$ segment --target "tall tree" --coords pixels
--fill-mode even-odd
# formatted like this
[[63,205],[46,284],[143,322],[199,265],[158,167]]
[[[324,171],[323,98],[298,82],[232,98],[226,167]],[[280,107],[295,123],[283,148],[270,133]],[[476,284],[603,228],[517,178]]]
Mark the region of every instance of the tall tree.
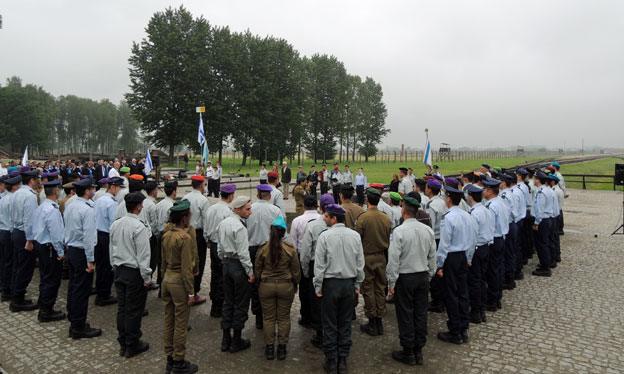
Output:
[[376,145],[380,143],[384,136],[385,136],[391,131],[385,127],[385,121],[387,114],[387,110],[383,100],[383,94],[381,85],[377,83],[371,78],[367,77],[361,85],[359,90],[358,101],[360,107],[361,119],[360,125],[358,131],[359,134],[360,152],[364,157],[366,163],[369,157],[376,155],[377,151]]

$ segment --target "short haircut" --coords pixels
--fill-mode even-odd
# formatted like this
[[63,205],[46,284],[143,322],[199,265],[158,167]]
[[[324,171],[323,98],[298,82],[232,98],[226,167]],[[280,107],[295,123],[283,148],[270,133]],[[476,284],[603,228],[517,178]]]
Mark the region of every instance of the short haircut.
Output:
[[224,200],[228,198],[229,196],[234,194],[235,193],[231,193],[220,191],[220,195],[221,199],[225,199]]
[[318,207],[318,203],[315,195],[307,195],[304,199],[304,208],[306,208],[308,210],[314,209]]
[[469,193],[469,195],[473,198],[475,202],[479,203],[481,202],[483,198],[483,194],[481,193]]
[[486,189],[488,189],[492,190],[492,192],[496,195],[498,195],[500,191],[499,188],[499,186],[493,186],[491,187],[486,187]]
[[410,217],[414,218],[417,216],[418,208],[410,204],[405,203],[404,205],[403,203],[403,209],[407,212]]
[[268,197],[270,197],[271,193],[272,192],[262,191],[258,191],[258,193],[257,195],[259,199],[264,200]]
[[44,187],[44,192],[46,197],[53,195],[57,191],[55,186],[51,186],[53,187]]
[[203,181],[201,181],[191,180],[191,184],[193,189],[197,189],[199,187],[203,184]]
[[376,206],[378,205],[381,198],[379,195],[372,194],[368,194],[366,195],[367,199],[368,203],[369,203],[374,206]]
[[349,200],[350,199],[353,197],[354,192],[353,188],[344,188],[342,189],[341,189],[340,193],[344,198]]
[[125,201],[125,204],[127,212],[131,212],[135,210],[138,206],[142,204],[142,200],[141,202],[131,202]]
[[83,197],[88,189],[92,187],[90,187],[76,186],[75,189],[76,195],[80,197]]
[[434,194],[438,194],[440,192],[440,188],[433,186],[427,185],[427,186]]
[[422,192],[424,192],[426,187],[426,181],[422,179],[417,179],[416,178],[415,183]]
[[171,196],[173,193],[177,188],[177,183],[175,186],[167,185],[164,187],[164,191],[167,196]]
[[27,185],[33,178],[32,176],[22,175],[22,183],[23,185]]
[[448,193],[447,196],[450,197],[451,200],[453,205],[455,206],[459,205],[462,199],[463,194],[459,193]]
[[336,214],[329,212],[326,213],[332,218],[334,218],[335,217],[338,223],[344,223],[345,221],[345,215],[343,214]]

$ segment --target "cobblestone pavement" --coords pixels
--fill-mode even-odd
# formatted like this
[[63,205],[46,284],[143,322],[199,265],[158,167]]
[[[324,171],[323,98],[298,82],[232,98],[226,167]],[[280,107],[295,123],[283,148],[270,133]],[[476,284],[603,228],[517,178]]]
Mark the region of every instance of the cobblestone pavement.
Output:
[[[538,278],[530,275],[536,260],[532,260],[525,269],[525,278],[514,291],[505,291],[502,310],[494,314],[488,313],[488,323],[470,327],[471,342],[461,346],[445,344],[435,339],[435,334],[445,327],[445,315],[430,314],[429,337],[424,351],[425,365],[414,369],[395,362],[390,358],[391,350],[399,348],[394,307],[389,304],[385,336],[372,338],[361,334],[356,322],[353,326],[353,348],[349,361],[351,373],[460,373],[620,373],[624,372],[624,294],[621,287],[624,282],[624,236],[608,237],[621,216],[621,193],[574,191],[566,202],[566,234],[562,239],[562,262],[551,278]],[[0,366],[10,373],[117,373],[159,373],[164,371],[161,335],[163,308],[155,293],[150,293],[148,301],[149,316],[143,320],[144,337],[151,345],[150,352],[128,360],[119,357],[115,336],[115,307],[96,307],[91,302],[89,316],[91,324],[104,329],[103,337],[82,341],[73,341],[67,337],[68,323],[38,324],[35,312],[12,314],[5,303],[0,305]],[[208,304],[193,308],[188,345],[188,358],[200,365],[200,372],[253,373],[263,372],[286,373],[321,373],[322,354],[309,343],[311,332],[293,324],[287,361],[266,361],[263,357],[263,337],[248,320],[245,334],[252,339],[252,349],[238,354],[221,353],[218,348],[220,340],[219,320],[210,318]],[[65,306],[66,285],[64,281],[57,306]],[[299,305],[297,300],[292,311],[292,320],[297,321]],[[32,297],[37,294],[35,277],[29,290]],[[358,323],[364,321],[361,302],[358,311]],[[206,274],[203,285],[210,277]]]

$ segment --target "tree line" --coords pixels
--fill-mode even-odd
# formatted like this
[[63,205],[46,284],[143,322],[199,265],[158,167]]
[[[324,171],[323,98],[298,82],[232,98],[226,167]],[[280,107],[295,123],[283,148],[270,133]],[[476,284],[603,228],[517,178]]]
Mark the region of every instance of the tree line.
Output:
[[371,78],[348,74],[343,63],[333,56],[316,54],[310,57],[303,56],[286,40],[270,36],[262,37],[249,32],[231,32],[228,27],[212,26],[203,16],[195,17],[182,6],[155,13],[147,25],[145,38],[133,44],[129,60],[131,88],[126,99],[140,123],[142,132],[150,142],[173,154],[176,146],[185,145],[200,152],[197,140],[198,117],[194,107],[205,106],[206,110],[203,117],[207,141],[210,150],[219,154],[220,159],[224,148],[230,146],[242,153],[243,166],[252,158],[259,161],[290,159],[303,153],[317,161],[333,159],[337,151],[346,151],[347,158],[354,159],[357,151],[367,159],[377,153],[376,146],[389,131],[385,126],[386,110],[381,86]]
[[123,101],[116,105],[106,99],[100,101],[69,95],[56,98],[41,87],[31,84],[23,84],[19,77],[10,77],[0,88],[0,134],[2,134],[0,145],[11,153],[22,153],[28,144],[30,149],[40,155],[76,153],[116,154],[119,149],[123,149],[128,154],[140,151],[139,125],[127,103]]

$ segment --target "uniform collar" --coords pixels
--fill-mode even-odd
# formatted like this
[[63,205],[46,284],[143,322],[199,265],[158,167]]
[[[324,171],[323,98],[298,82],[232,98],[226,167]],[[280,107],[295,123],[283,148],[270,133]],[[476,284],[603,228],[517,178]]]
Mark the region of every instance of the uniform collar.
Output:
[[331,229],[343,227],[346,227],[344,223],[337,223],[329,228],[331,228]]

